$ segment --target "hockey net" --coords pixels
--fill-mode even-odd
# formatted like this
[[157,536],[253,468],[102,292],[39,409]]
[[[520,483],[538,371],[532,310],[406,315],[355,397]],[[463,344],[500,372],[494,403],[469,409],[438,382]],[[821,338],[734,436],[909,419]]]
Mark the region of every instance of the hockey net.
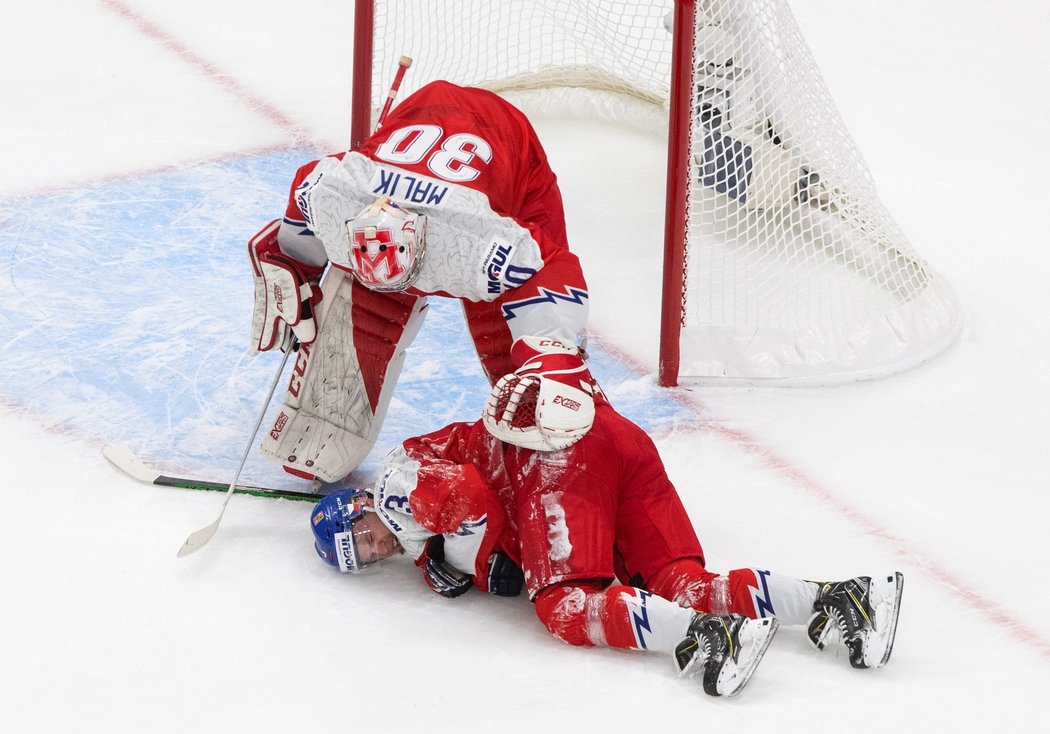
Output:
[[870,172],[842,121],[785,0],[517,0],[508,3],[483,0],[358,0],[355,58],[355,123],[363,130],[384,100],[389,77],[402,53],[416,59],[402,92],[406,94],[434,79],[490,88],[528,113],[594,115],[667,136],[669,151],[660,381],[667,386],[686,379],[710,383],[825,384],[871,378],[903,371],[929,360],[953,342],[959,330],[958,308],[950,287],[915,251],[878,197]]

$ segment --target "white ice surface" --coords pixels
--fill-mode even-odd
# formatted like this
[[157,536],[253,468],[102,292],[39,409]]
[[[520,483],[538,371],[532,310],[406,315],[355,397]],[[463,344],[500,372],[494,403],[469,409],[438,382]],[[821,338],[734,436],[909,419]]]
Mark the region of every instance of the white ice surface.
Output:
[[[352,2],[275,0],[84,1],[41,0],[0,9],[0,83],[5,141],[0,187],[0,348],[10,376],[0,384],[3,498],[0,502],[0,730],[38,732],[559,731],[1038,731],[1045,727],[1041,699],[1050,684],[1050,638],[1040,606],[1050,600],[1042,572],[1048,566],[1050,258],[1046,224],[1050,8],[1037,0],[1010,3],[800,0],[792,5],[846,122],[870,164],[881,195],[917,248],[951,282],[966,312],[961,341],[931,364],[900,377],[830,390],[677,390],[676,407],[656,417],[643,409],[715,570],[754,565],[804,577],[836,577],[901,569],[907,580],[896,651],[883,671],[854,672],[843,657],[811,652],[798,630],[783,629],[742,697],[718,702],[674,678],[668,659],[629,652],[570,648],[549,637],[526,602],[471,595],[450,602],[429,592],[406,561],[363,578],[339,577],[315,557],[302,504],[236,497],[210,546],[185,560],[174,556],[187,534],[215,519],[219,495],[142,486],[110,469],[98,453],[102,441],[150,429],[146,449],[170,435],[190,466],[201,450],[180,433],[205,426],[222,462],[210,478],[226,479],[273,363],[271,356],[237,362],[244,346],[216,343],[225,333],[244,339],[247,272],[225,265],[168,269],[196,253],[158,259],[153,278],[136,291],[118,276],[142,271],[151,246],[173,248],[142,207],[165,197],[192,196],[163,175],[201,175],[203,198],[230,215],[215,245],[234,248],[279,211],[266,208],[279,189],[215,195],[233,164],[295,148],[339,149],[347,138]],[[589,277],[595,339],[637,366],[640,375],[615,382],[619,403],[645,402],[654,391],[659,260],[655,255],[661,224],[663,152],[658,141],[611,127],[544,120],[537,126],[565,190],[571,239]],[[65,237],[44,244],[69,254],[47,289],[32,278],[32,236],[51,225]],[[238,421],[178,415],[165,390],[206,402],[220,395],[239,403]],[[155,240],[106,248],[106,227],[126,231],[136,217]],[[104,377],[106,364],[124,365],[136,384],[86,383],[82,363]],[[419,379],[447,368],[417,349],[406,373]],[[121,222],[110,224],[97,193],[115,186]],[[477,407],[451,400],[440,408],[450,421]],[[205,295],[191,310],[167,281]],[[180,307],[195,316],[187,329],[169,321]],[[181,358],[198,364],[192,375],[173,370]],[[144,181],[140,201],[127,193]]]

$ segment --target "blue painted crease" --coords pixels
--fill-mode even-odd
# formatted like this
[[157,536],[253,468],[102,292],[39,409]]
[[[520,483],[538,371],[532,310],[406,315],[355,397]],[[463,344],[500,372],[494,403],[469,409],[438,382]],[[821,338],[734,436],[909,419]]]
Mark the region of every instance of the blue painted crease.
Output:
[[[314,151],[302,149],[206,164],[0,204],[0,355],[8,366],[0,394],[44,423],[101,443],[122,441],[165,468],[221,481],[236,468],[279,357],[268,353],[251,359],[247,353],[253,286],[244,243],[266,223],[282,215],[289,182],[299,165],[317,156]],[[371,482],[382,456],[403,437],[479,416],[488,391],[457,302],[433,298],[427,322],[410,351],[377,447],[353,480]],[[618,409],[651,431],[695,419],[647,376],[640,375],[592,340],[588,347],[591,368]],[[242,479],[292,488],[302,483],[253,451]]]

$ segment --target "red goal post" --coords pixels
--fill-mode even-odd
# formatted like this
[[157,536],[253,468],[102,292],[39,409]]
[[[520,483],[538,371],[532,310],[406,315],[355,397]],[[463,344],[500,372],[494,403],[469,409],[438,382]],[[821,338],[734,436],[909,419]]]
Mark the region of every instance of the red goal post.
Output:
[[876,194],[869,170],[845,127],[785,0],[462,0],[356,0],[351,145],[356,145],[369,133],[401,54],[416,59],[403,96],[435,78],[492,89],[523,109],[591,114],[663,136],[667,142],[667,175],[663,240],[664,257],[658,369],[660,384],[814,385],[863,380],[899,372],[928,361],[955,341],[961,323],[952,288],[914,250]]

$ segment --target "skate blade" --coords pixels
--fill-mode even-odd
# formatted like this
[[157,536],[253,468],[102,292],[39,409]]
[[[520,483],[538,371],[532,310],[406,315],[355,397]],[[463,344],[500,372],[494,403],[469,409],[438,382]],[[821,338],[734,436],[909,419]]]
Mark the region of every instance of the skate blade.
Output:
[[779,625],[778,618],[766,618],[757,620],[748,620],[739,633],[740,650],[735,660],[731,658],[726,660],[719,673],[716,684],[719,696],[733,696],[739,693],[747,684],[764,655]]
[[868,634],[864,652],[864,662],[867,667],[879,668],[887,664],[893,650],[903,588],[903,573],[895,572],[894,574],[871,580],[870,601],[875,614],[874,627]]

